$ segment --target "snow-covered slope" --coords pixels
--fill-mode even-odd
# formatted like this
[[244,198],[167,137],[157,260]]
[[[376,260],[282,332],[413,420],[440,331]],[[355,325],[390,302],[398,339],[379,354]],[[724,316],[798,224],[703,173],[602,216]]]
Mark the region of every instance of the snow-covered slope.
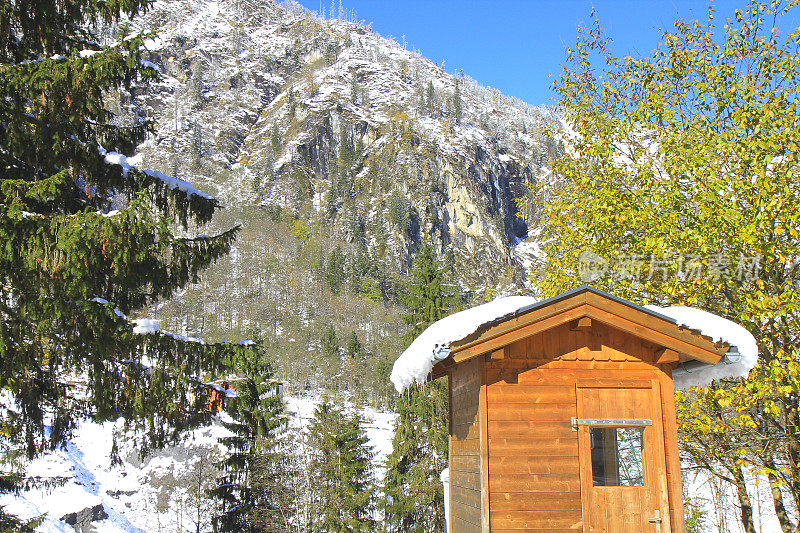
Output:
[[[134,533],[160,531],[192,532],[198,530],[209,531],[214,502],[206,497],[205,491],[218,473],[215,464],[223,458],[227,450],[219,442],[220,438],[232,435],[221,423],[227,418],[224,413],[214,418],[211,424],[186,433],[180,444],[139,457],[138,445],[142,435],[134,431],[125,431],[123,420],[101,424],[83,420],[65,447],[42,455],[27,464],[27,474],[46,486],[33,487],[16,495],[2,495],[0,505],[23,519],[44,515],[45,519],[37,531],[48,532],[62,532],[85,531]],[[390,452],[396,415],[367,408],[358,411],[365,422],[364,428],[374,452],[374,463],[378,475],[382,475],[384,462]],[[288,396],[284,398],[289,416],[289,431],[302,432],[320,401],[318,397]],[[112,447],[116,439],[119,463],[112,462]],[[74,527],[66,521],[77,522]]]
[[[248,339],[252,328],[259,328],[273,343],[278,377],[292,386],[322,388],[356,377],[372,397],[388,397],[385,375],[380,373],[398,353],[405,326],[400,296],[415,255],[423,243],[431,243],[456,292],[471,303],[530,288],[528,272],[540,261],[538,227],[542,198],[531,196],[529,185],[546,191],[554,178],[544,163],[557,152],[557,145],[546,133],[547,126],[558,122],[550,109],[531,106],[478,83],[463,72],[449,72],[398,41],[376,34],[368,25],[319,17],[294,3],[265,0],[157,0],[145,15],[130,22],[130,30],[157,32],[146,44],[146,57],[161,73],[153,85],[110,95],[110,106],[122,125],[153,119],[156,129],[132,159],[138,167],[159,170],[214,196],[225,206],[206,233],[242,226],[232,252],[208,269],[200,282],[147,314],[175,333],[214,341]],[[330,325],[341,339],[356,332],[366,355],[354,369],[320,360],[319,339]],[[118,39],[118,28],[108,28],[107,41]],[[526,211],[520,216],[517,200],[526,198]]]
[[517,199],[528,196],[527,184],[553,180],[544,163],[556,145],[545,133],[546,125],[555,121],[550,109],[535,107],[479,84],[463,72],[453,74],[394,40],[376,34],[367,25],[336,19],[324,19],[292,2],[215,0],[159,1],[141,18],[132,21],[132,29],[157,30],[158,37],[148,41],[149,59],[161,71],[161,79],[149,88],[115,100],[121,122],[155,117],[157,129],[138,154],[146,168],[159,168],[214,194],[230,207],[258,204],[286,209],[308,218],[327,217],[344,229],[351,214],[362,216],[369,249],[388,247],[387,257],[398,257],[400,267],[422,237],[456,245],[465,258],[485,262],[483,276],[501,264],[523,265],[512,251],[537,221],[537,200],[532,198],[524,217],[518,217]]

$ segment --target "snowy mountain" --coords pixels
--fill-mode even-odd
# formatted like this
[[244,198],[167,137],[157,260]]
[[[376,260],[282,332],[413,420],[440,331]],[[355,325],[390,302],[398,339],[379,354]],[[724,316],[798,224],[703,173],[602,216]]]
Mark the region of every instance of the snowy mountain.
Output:
[[[369,26],[346,20],[321,18],[292,2],[237,0],[158,0],[141,18],[98,30],[110,43],[129,31],[152,31],[147,58],[160,72],[160,79],[150,86],[108,95],[109,106],[122,126],[153,118],[155,130],[129,162],[185,180],[220,199],[227,209],[214,222],[216,228],[242,227],[235,250],[177,297],[144,311],[141,316],[159,320],[166,331],[214,340],[249,338],[254,329],[264,337],[281,379],[287,382],[290,424],[302,450],[302,430],[322,389],[342,390],[359,411],[365,420],[378,471],[390,450],[395,416],[388,411],[395,394],[387,376],[404,342],[403,293],[415,252],[429,242],[447,269],[454,291],[465,305],[523,289],[538,252],[536,234],[538,198],[531,198],[531,189],[547,189],[551,181],[545,162],[558,146],[543,133],[553,117],[549,110],[533,107],[481,85],[463,73],[451,74],[401,43],[374,33]],[[82,423],[65,448],[46,453],[27,465],[28,474],[42,482],[0,502],[21,517],[45,516],[41,531],[206,531],[209,500],[200,497],[224,450],[217,441],[226,431],[218,421],[186,434],[181,445],[141,454],[141,435],[118,423]],[[526,215],[519,218],[517,200],[529,199]],[[325,351],[321,338],[330,330],[337,335]]]
[[[280,375],[292,386],[346,388],[354,370],[342,363],[319,360],[319,338],[330,325],[336,329],[343,352],[345,337],[355,333],[368,355],[354,374],[366,385],[370,403],[385,402],[389,393],[388,368],[402,347],[402,294],[415,253],[426,242],[433,244],[463,305],[486,302],[498,294],[524,291],[538,256],[538,206],[552,181],[545,163],[558,147],[543,131],[554,118],[550,109],[536,108],[481,85],[462,73],[452,74],[398,42],[376,34],[366,25],[339,19],[323,19],[292,2],[225,0],[158,1],[127,29],[157,32],[147,42],[149,58],[162,75],[152,86],[110,97],[120,123],[133,123],[145,117],[156,120],[155,132],[136,154],[139,166],[162,170],[220,198],[227,209],[214,221],[218,228],[243,226],[235,249],[179,297],[146,312],[174,332],[216,340],[249,338],[254,327],[272,341]],[[525,217],[518,216],[518,200],[528,199]],[[118,27],[104,30],[109,40],[118,38]]]
[[231,206],[261,204],[331,216],[355,207],[366,226],[387,225],[392,193],[405,197],[418,220],[393,246],[409,248],[417,233],[473,251],[486,244],[496,257],[511,258],[510,246],[528,234],[526,220],[517,217],[515,200],[527,194],[526,183],[547,176],[543,163],[553,143],[541,133],[551,113],[479,85],[466,75],[453,75],[394,41],[375,34],[367,26],[337,19],[322,19],[292,3],[278,5],[269,1],[192,0],[185,2],[157,2],[144,19],[134,21],[134,29],[153,29],[159,34],[149,42],[152,62],[163,72],[161,81],[143,93],[133,95],[132,112],[158,119],[157,133],[143,149],[144,161],[196,180]]

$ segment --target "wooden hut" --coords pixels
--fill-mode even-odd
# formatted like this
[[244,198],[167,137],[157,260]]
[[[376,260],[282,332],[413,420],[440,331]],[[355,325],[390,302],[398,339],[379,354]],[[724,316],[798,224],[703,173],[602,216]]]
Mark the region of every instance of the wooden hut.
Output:
[[438,355],[430,377],[449,376],[450,532],[618,532],[684,532],[681,483],[672,374],[677,366],[693,360],[709,364],[719,363],[729,348],[652,311],[586,286],[519,310],[513,315],[490,323]]
[[[206,393],[208,397],[207,410],[215,412],[220,412],[225,410],[227,398],[236,395],[238,383],[246,381],[246,378],[231,377],[205,383]],[[269,383],[274,394],[282,398],[284,390],[284,382],[279,380],[269,379]]]

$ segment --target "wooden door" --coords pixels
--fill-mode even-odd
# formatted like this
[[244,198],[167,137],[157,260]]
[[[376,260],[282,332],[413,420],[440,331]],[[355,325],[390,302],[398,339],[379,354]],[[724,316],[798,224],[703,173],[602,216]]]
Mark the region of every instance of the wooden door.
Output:
[[663,431],[658,382],[643,380],[637,383],[595,384],[577,384],[577,419],[573,422],[578,431],[579,455],[584,533],[670,533],[670,527]]

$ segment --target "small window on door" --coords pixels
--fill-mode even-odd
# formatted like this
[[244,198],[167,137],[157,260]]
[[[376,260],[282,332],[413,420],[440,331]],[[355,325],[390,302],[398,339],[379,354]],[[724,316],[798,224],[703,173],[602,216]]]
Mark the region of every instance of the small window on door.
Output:
[[614,486],[629,487],[644,486],[643,446],[644,442],[644,427],[592,427],[590,432],[591,438],[591,455],[593,482],[593,486]]

